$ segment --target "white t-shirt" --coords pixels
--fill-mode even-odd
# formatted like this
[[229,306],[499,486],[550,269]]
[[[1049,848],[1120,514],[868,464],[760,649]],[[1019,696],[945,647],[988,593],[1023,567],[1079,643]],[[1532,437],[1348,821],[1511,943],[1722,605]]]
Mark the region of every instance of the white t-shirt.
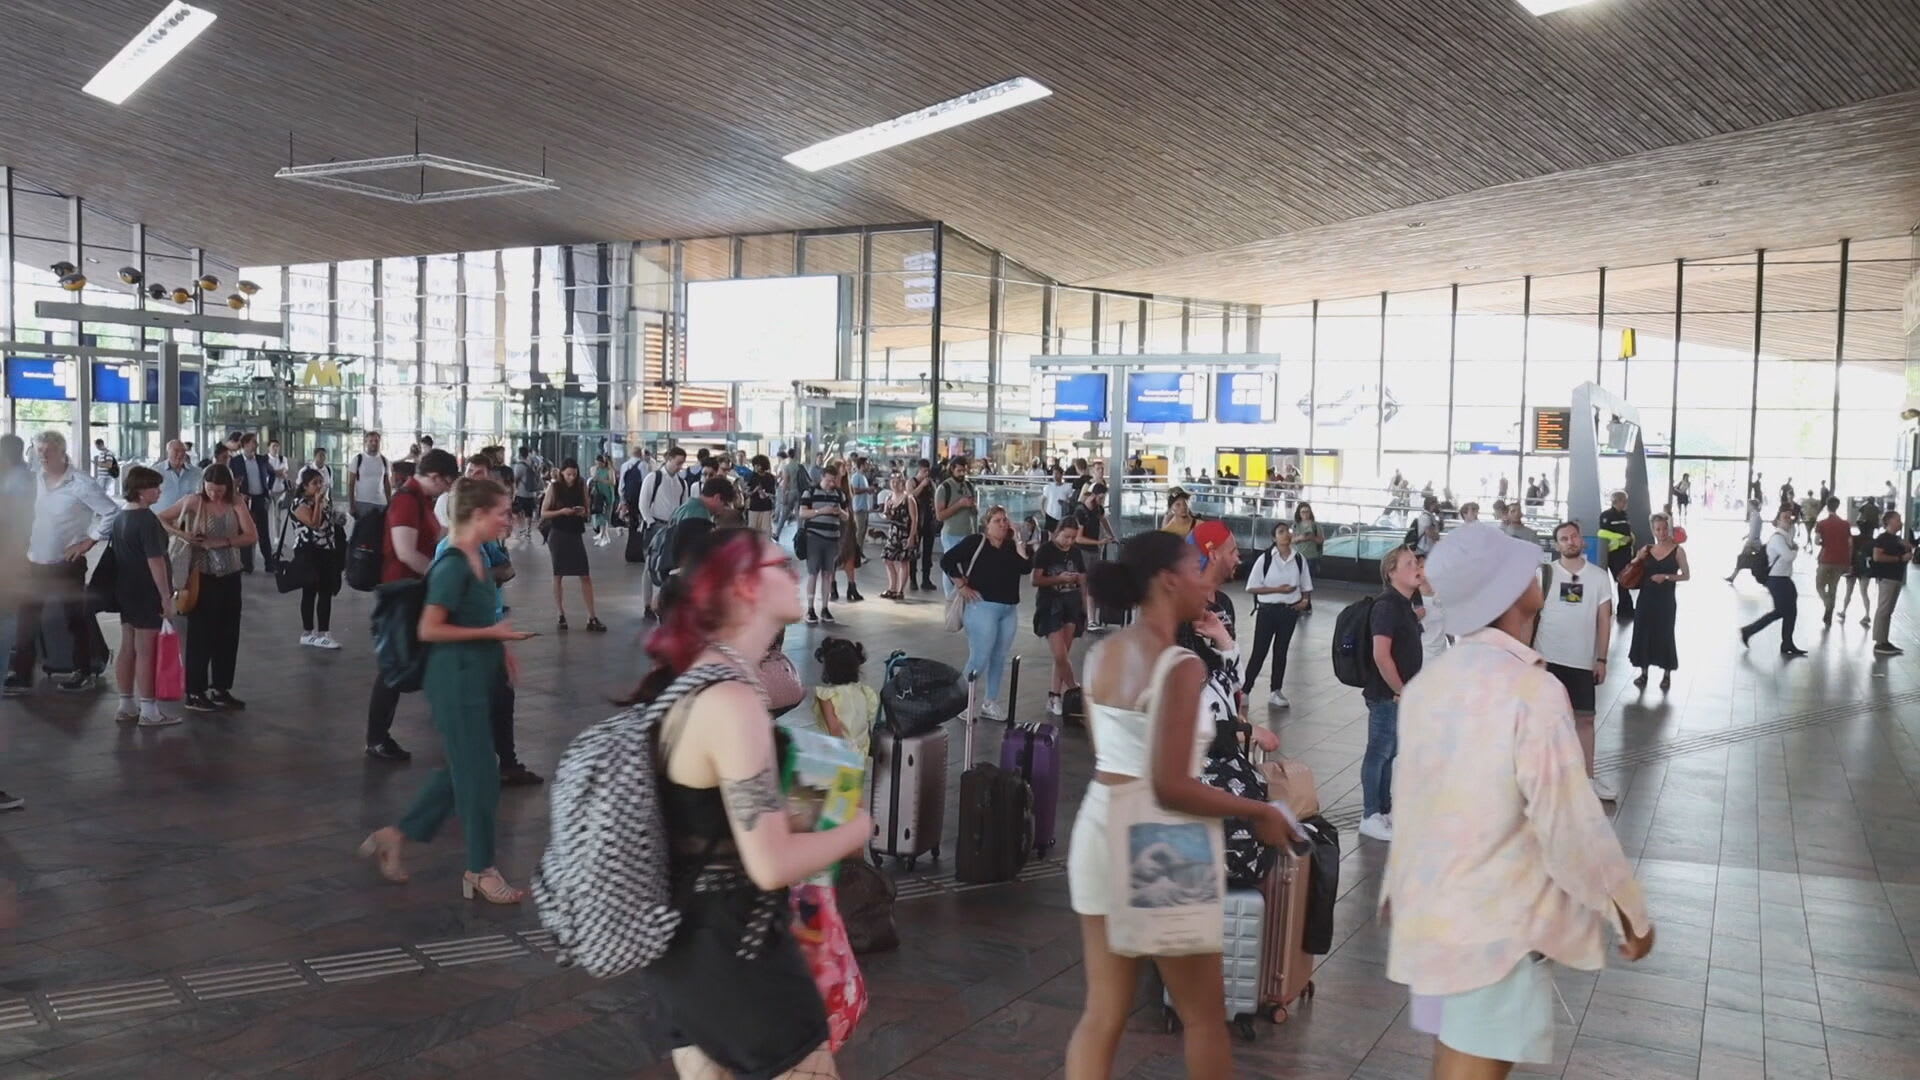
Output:
[[1422,553],[1430,552],[1434,544],[1434,539],[1427,534],[1436,522],[1433,514],[1423,509],[1416,514],[1414,524],[1416,531],[1415,548]]
[[1791,578],[1798,547],[1788,531],[1777,530],[1766,542],[1765,552],[1769,562],[1769,576]]
[[1247,583],[1247,588],[1269,588],[1293,586],[1296,591],[1283,593],[1263,593],[1254,598],[1257,605],[1295,605],[1313,591],[1311,573],[1298,549],[1283,559],[1274,548],[1255,558]]
[[369,455],[362,452],[349,461],[349,469],[352,474],[353,500],[360,503],[384,506],[387,502],[385,479],[389,467],[386,459],[380,455]]
[[1534,641],[1534,649],[1550,663],[1580,669],[1591,668],[1596,658],[1597,625],[1598,609],[1611,603],[1611,580],[1605,569],[1583,559],[1579,571],[1569,571],[1560,559],[1555,559],[1549,566],[1545,599]]
[[1420,594],[1415,599],[1416,605],[1422,608],[1423,612],[1420,620],[1423,652],[1426,660],[1430,661],[1448,648],[1449,644],[1444,610],[1436,595]]
[[1046,515],[1058,521],[1066,518],[1074,498],[1074,489],[1072,485],[1062,482],[1043,485],[1042,497]]

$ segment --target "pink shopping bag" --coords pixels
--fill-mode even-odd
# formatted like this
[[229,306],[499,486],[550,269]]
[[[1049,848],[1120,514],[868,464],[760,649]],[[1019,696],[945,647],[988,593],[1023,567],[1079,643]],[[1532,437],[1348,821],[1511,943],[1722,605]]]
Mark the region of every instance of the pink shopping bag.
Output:
[[790,889],[790,899],[794,915],[793,932],[821,994],[828,1021],[830,1050],[838,1053],[867,1009],[869,1002],[863,976],[856,961],[832,886],[801,884]]
[[169,620],[164,622],[156,642],[157,652],[155,663],[155,697],[161,701],[181,701],[185,695],[185,673],[181,639]]

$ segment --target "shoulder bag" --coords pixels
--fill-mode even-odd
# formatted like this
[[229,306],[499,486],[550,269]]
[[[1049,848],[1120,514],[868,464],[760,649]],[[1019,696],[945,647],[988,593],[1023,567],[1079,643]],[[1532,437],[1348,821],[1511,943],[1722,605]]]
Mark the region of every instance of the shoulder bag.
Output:
[[1645,573],[1645,564],[1650,552],[1649,548],[1643,550],[1625,567],[1618,574],[1617,580],[1620,587],[1628,589],[1636,589],[1641,587]]
[[295,550],[290,557],[285,553],[284,544],[287,528],[293,520],[293,514],[289,512],[283,520],[274,549],[279,558],[275,571],[276,589],[283,594],[304,589],[317,581],[316,552],[312,547],[304,543],[297,543]]
[[[190,543],[175,536],[169,546],[169,559],[185,554],[187,561],[187,568],[184,574],[175,576],[183,584],[174,591],[174,605],[176,614],[184,616],[192,612],[197,604],[201,580],[200,560],[194,557],[194,547]],[[180,517],[180,531],[192,535],[200,516],[196,506],[195,511],[185,512]]]
[[[1180,956],[1222,952],[1226,864],[1221,821],[1195,817],[1161,808],[1154,796],[1151,777],[1143,777],[1109,787],[1107,836],[1110,858],[1107,889],[1111,907],[1106,923],[1109,949],[1118,956]],[[1145,706],[1149,719],[1149,740],[1171,668],[1192,654],[1175,645],[1163,651],[1155,664]]]
[[[957,586],[947,600],[944,619],[945,629],[950,632],[963,632],[965,615],[971,602]],[[987,542],[983,534],[977,534],[978,543],[965,575],[970,582],[973,570]]]

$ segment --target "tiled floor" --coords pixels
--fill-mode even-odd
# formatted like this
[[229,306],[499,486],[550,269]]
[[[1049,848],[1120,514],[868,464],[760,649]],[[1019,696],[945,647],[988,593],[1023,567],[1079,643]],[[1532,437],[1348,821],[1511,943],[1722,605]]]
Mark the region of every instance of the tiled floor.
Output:
[[[483,908],[458,900],[458,832],[415,854],[412,885],[384,887],[350,853],[362,834],[397,815],[439,754],[419,700],[405,702],[396,734],[420,755],[410,768],[367,762],[359,748],[371,659],[362,634],[368,598],[348,593],[337,620],[349,647],[334,655],[297,647],[297,610],[264,576],[248,580],[240,693],[250,709],[155,732],[116,727],[110,697],[37,696],[1,703],[0,786],[29,797],[27,810],[0,816],[0,870],[21,888],[21,925],[0,933],[0,1077],[584,1077],[666,1075],[653,1004],[631,985],[559,972],[543,954],[533,911]],[[1802,624],[1810,658],[1784,665],[1769,646],[1742,652],[1730,628],[1766,604],[1751,580],[1730,588],[1711,575],[1712,549],[1695,544],[1702,578],[1682,590],[1683,663],[1671,693],[1634,691],[1624,666],[1604,688],[1601,755],[1618,767],[1618,833],[1651,892],[1660,937],[1654,955],[1636,966],[1559,977],[1567,1009],[1552,1073],[1570,1077],[1909,1078],[1920,1075],[1920,664],[1872,659],[1861,627]],[[848,1077],[1056,1076],[1081,997],[1078,931],[1057,866],[1011,886],[956,891],[924,865],[899,908],[903,949],[864,963],[874,1006],[841,1061]],[[1247,1075],[1391,1078],[1425,1076],[1428,1046],[1405,1025],[1403,991],[1384,980],[1385,938],[1372,912],[1384,849],[1353,834],[1364,720],[1355,693],[1334,682],[1324,661],[1334,612],[1347,595],[1330,587],[1294,645],[1289,712],[1273,715],[1288,753],[1310,761],[1345,842],[1336,948],[1317,968],[1315,1001],[1235,1052]],[[524,645],[519,735],[528,761],[544,772],[570,737],[640,674],[632,567],[594,550],[610,635],[547,635]],[[871,601],[837,610],[875,657],[894,647],[959,660],[963,643],[938,629],[938,604]],[[1116,1071],[1138,1079],[1180,1076],[1179,1048],[1145,989]],[[522,880],[546,839],[544,791],[508,791],[501,822],[501,864]],[[510,592],[518,624],[548,630],[553,608],[543,552],[533,551]],[[1038,717],[1047,678],[1039,642],[1023,634],[1022,716]],[[1068,735],[1063,839],[1091,764],[1083,737]],[[787,643],[804,665],[820,632],[799,627]],[[1910,603],[1895,638],[1917,643]]]

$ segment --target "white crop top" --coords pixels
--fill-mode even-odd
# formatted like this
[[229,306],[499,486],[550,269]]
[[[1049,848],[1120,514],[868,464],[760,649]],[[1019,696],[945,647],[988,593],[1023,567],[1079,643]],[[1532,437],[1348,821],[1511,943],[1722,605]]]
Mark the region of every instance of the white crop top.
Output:
[[[1151,751],[1151,717],[1147,709],[1154,689],[1151,681],[1149,687],[1140,697],[1137,710],[1089,701],[1089,720],[1095,751],[1095,766],[1098,771],[1124,776],[1141,778],[1148,777]],[[1215,732],[1206,708],[1204,692],[1197,707],[1191,774],[1199,776]],[[1178,659],[1162,654],[1152,682],[1157,682]],[[1166,651],[1185,657],[1194,656],[1189,650],[1173,647]]]

